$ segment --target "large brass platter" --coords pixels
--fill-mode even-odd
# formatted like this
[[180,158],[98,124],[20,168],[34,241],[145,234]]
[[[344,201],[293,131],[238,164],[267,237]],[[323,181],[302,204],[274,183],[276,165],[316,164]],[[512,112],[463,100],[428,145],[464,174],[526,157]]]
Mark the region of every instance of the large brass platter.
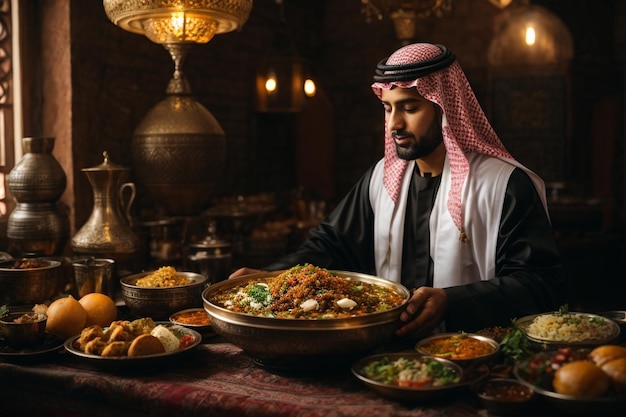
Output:
[[202,294],[204,307],[211,317],[211,323],[214,331],[252,356],[258,364],[269,369],[283,370],[315,368],[330,361],[335,362],[345,357],[370,352],[387,344],[394,336],[395,332],[400,326],[399,316],[410,297],[410,291],[402,285],[377,277],[359,273],[342,271],[329,271],[334,274],[355,280],[395,289],[403,296],[402,304],[385,312],[356,317],[315,320],[282,319],[256,316],[234,312],[221,307],[212,301],[215,295],[247,282],[279,275],[283,270],[253,274],[220,282],[205,289]]

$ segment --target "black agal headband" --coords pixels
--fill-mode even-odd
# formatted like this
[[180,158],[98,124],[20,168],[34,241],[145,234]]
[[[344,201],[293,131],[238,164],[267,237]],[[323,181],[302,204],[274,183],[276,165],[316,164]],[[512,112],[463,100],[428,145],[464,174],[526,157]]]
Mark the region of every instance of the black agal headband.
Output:
[[433,58],[426,60],[412,63],[397,65],[385,65],[389,57],[382,60],[378,63],[375,71],[374,80],[376,82],[410,81],[424,76],[447,67],[453,63],[456,58],[454,54],[443,45],[435,44],[443,53]]

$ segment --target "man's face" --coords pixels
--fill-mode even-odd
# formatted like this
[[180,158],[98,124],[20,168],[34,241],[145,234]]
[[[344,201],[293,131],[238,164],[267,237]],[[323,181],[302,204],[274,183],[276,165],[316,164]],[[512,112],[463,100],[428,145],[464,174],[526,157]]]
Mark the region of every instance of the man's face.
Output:
[[386,128],[392,136],[394,140],[398,157],[407,160],[413,160],[425,157],[429,154],[441,143],[443,139],[437,106],[418,94],[415,88],[408,89],[395,87],[390,90],[382,90],[381,101],[384,107],[385,113]]

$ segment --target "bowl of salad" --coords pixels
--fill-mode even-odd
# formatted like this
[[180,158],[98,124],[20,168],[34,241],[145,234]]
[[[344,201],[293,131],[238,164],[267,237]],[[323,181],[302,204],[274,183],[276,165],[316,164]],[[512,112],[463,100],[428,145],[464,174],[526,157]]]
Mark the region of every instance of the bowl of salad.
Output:
[[352,373],[367,386],[381,395],[389,399],[412,402],[420,402],[433,401],[464,385],[463,370],[460,366],[447,359],[410,352],[396,352],[371,355],[358,360],[352,365]]

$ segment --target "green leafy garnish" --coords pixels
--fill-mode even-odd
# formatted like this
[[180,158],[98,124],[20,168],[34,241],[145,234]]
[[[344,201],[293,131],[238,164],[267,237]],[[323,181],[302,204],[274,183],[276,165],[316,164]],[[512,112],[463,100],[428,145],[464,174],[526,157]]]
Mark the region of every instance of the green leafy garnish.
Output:
[[500,350],[506,357],[514,361],[519,360],[532,353],[532,345],[525,333],[513,320],[513,327],[503,338],[500,343]]
[[0,305],[0,317],[2,317],[9,313],[9,310],[7,306],[6,305],[2,305],[1,307]]
[[270,294],[269,289],[267,286],[259,284],[254,284],[248,291],[248,296],[258,303],[262,303],[266,302]]

